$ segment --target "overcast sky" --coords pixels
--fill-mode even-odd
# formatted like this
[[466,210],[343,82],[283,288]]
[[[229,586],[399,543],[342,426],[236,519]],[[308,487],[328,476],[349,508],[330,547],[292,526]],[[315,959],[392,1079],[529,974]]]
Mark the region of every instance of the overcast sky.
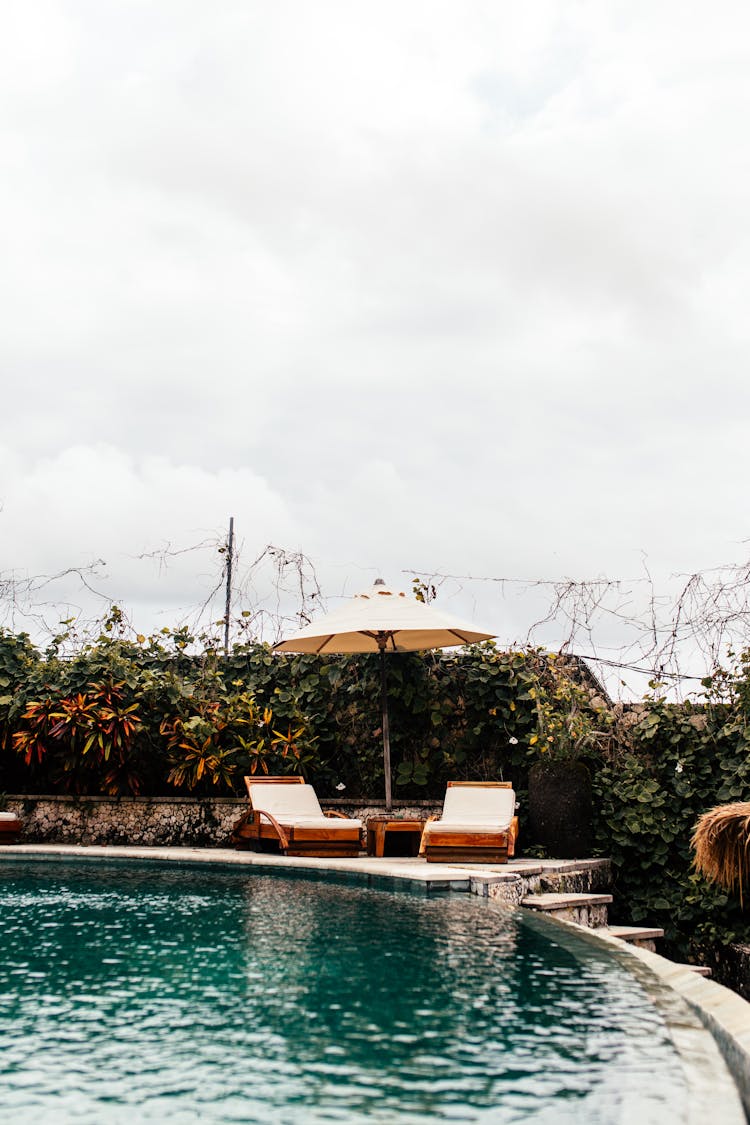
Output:
[[[134,555],[220,536],[233,514],[246,562],[271,542],[311,557],[327,596],[355,591],[382,572],[394,582],[413,569],[463,575],[544,578],[637,575],[644,551],[655,578],[743,560],[748,554],[750,191],[750,17],[745,3],[555,2],[221,0],[2,0],[0,47],[0,353],[5,407],[0,414],[0,567],[6,577],[50,573],[103,558],[97,588],[126,605],[144,631],[202,602],[220,562],[204,550],[164,568]],[[502,599],[493,583],[465,583],[452,601],[510,641],[521,635],[535,612],[531,601]]]

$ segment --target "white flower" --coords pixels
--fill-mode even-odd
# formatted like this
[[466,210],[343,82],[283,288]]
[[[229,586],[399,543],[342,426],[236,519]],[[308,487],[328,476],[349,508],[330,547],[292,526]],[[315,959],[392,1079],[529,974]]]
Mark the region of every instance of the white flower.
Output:
[[518,739],[513,736],[508,739],[510,745],[517,745],[518,743]]
[[346,786],[343,782],[339,782],[336,787],[336,790],[340,792],[344,790],[345,790]]
[[678,761],[675,767],[675,773],[679,774],[683,772],[683,767],[684,769],[682,762]]

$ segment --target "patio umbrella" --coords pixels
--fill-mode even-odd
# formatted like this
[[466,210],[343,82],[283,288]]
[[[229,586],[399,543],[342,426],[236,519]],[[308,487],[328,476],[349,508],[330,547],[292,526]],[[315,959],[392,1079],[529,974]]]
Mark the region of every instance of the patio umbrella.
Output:
[[381,653],[381,702],[386,810],[391,808],[391,779],[386,667],[386,653],[416,651],[475,643],[492,638],[495,634],[459,620],[400,591],[389,588],[382,579],[377,579],[371,589],[348,600],[346,604],[321,617],[290,637],[274,646],[275,651],[302,653],[336,654]]

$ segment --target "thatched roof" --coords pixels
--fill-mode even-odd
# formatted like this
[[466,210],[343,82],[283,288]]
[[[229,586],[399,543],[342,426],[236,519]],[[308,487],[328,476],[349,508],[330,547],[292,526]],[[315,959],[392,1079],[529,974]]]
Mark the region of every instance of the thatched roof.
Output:
[[707,878],[729,891],[738,890],[741,904],[743,899],[743,889],[750,881],[750,802],[738,802],[717,806],[700,817],[690,841],[695,852],[694,867]]

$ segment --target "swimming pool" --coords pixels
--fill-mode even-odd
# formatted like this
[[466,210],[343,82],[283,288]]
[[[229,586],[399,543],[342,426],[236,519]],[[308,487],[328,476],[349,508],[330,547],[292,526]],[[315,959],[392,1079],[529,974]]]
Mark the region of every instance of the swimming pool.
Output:
[[543,922],[460,895],[426,899],[411,895],[233,869],[85,862],[16,860],[2,864],[0,974],[0,1107],[5,1122],[365,1122],[658,1122],[686,1120],[688,1094],[684,1071],[665,1023],[638,980],[605,950],[570,951]]

